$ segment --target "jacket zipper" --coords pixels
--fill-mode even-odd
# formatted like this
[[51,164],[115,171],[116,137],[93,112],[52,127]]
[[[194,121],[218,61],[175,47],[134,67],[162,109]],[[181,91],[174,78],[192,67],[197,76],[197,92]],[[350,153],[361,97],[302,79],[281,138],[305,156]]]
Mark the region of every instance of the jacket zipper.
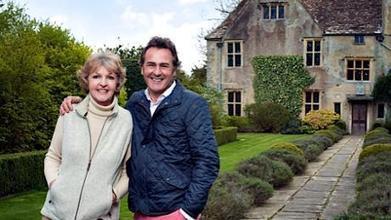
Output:
[[93,151],[91,156],[92,143],[92,139],[90,127],[88,120],[87,121],[88,130],[90,139],[89,158],[89,159],[86,172],[84,178],[82,186],[80,191],[78,203],[76,211],[74,220],[77,220],[77,217],[80,206],[82,196],[84,188],[85,183],[88,175],[93,157],[94,156],[99,143],[105,126],[107,121],[108,121],[109,117],[107,117],[104,123],[98,138],[94,152]]

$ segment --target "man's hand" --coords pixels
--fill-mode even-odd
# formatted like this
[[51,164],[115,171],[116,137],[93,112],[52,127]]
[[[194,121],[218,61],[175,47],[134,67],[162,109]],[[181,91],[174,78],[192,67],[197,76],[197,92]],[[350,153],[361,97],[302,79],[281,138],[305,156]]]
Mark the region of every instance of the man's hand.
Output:
[[81,102],[82,99],[80,97],[76,96],[69,96],[65,98],[64,99],[60,107],[60,115],[64,115],[64,114],[68,113],[73,110],[72,105],[72,104],[76,104],[80,102]]

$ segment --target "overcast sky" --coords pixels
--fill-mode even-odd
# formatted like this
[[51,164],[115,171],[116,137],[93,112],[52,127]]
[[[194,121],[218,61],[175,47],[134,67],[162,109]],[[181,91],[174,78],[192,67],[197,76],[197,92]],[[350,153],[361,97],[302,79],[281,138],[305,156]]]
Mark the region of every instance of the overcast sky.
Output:
[[79,41],[82,41],[95,49],[107,46],[116,46],[120,43],[128,47],[133,46],[145,45],[151,37],[157,35],[171,38],[177,46],[179,57],[182,61],[182,66],[185,71],[189,73],[191,67],[200,63],[203,58],[199,45],[200,38],[198,37],[201,32],[205,32],[217,24],[216,20],[219,16],[215,9],[216,4],[214,0],[113,0],[109,1],[97,0],[14,0],[18,5],[23,6],[27,9],[27,14],[40,20],[48,20],[70,30],[71,34]]

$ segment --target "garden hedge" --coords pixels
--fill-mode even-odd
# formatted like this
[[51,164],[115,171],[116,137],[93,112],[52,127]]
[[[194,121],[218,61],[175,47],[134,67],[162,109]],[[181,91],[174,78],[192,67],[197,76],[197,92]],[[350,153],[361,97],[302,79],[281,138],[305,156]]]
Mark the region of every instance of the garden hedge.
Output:
[[44,164],[44,159],[46,151],[32,151],[34,152],[29,152],[10,154],[6,154],[0,155],[0,184],[1,188],[0,193],[0,197],[6,196],[12,194],[28,191],[34,189],[42,189],[46,188],[46,181],[44,176],[44,172],[43,168]]
[[218,146],[231,142],[235,141],[237,138],[237,127],[224,127],[226,128],[216,129],[214,130],[215,136]]

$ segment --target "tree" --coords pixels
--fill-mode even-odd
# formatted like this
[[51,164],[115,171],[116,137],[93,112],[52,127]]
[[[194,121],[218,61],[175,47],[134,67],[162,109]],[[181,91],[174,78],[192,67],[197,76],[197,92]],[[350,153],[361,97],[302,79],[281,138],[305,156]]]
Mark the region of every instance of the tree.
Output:
[[0,153],[23,151],[34,149],[44,149],[48,147],[58,114],[58,106],[62,95],[67,91],[73,93],[80,90],[75,75],[75,70],[79,68],[90,53],[90,49],[82,44],[75,41],[68,32],[59,27],[33,20],[25,13],[23,8],[16,7],[12,2],[5,4],[0,12],[0,120]]
[[129,98],[133,93],[133,92],[137,91],[141,89],[145,89],[146,87],[143,77],[141,73],[141,69],[139,63],[139,61],[143,47],[141,46],[137,47],[133,46],[130,48],[124,47],[121,45],[116,46],[118,47],[110,48],[105,48],[105,50],[110,51],[115,54],[119,55],[123,64],[126,69],[127,80],[125,84],[125,90]]
[[372,90],[372,95],[376,101],[383,102],[387,103],[387,106],[388,110],[386,114],[385,126],[387,129],[391,130],[391,70],[385,75],[381,76],[376,80],[373,91]]

